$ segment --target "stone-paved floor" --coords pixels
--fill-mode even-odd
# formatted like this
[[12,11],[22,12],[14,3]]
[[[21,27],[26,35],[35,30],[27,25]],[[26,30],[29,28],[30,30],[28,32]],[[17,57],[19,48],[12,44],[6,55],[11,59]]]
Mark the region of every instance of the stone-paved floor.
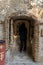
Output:
[[15,52],[15,53],[11,51],[8,50],[6,54],[6,65],[43,65],[43,62],[40,63],[36,62],[38,63],[34,62],[33,61],[26,53],[22,52],[23,53],[17,52]]

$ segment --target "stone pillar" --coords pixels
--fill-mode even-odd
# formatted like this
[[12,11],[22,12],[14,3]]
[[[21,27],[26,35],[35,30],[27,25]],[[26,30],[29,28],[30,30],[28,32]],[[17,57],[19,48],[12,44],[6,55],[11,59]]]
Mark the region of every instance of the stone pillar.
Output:
[[6,45],[6,50],[8,50],[9,46],[9,20],[6,20],[5,23],[5,33],[6,31],[5,35]]
[[11,18],[11,43],[9,44],[13,44],[13,20]]
[[38,57],[39,49],[39,26],[37,25],[38,23],[36,20],[34,27],[34,37],[32,41],[32,53],[34,61],[39,61]]
[[41,20],[39,24],[39,51],[38,55],[39,57],[39,61],[43,61],[43,20]]

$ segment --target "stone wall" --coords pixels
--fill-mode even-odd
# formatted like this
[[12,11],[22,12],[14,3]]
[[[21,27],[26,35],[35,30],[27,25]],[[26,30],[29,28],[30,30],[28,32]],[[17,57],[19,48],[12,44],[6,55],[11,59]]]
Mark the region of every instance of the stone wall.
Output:
[[[37,19],[37,20],[42,19],[43,19],[43,7],[42,9],[43,5],[43,1],[41,0],[36,1],[38,0],[6,0],[8,1],[4,0],[3,1],[1,0],[0,1],[0,21],[5,21],[4,24],[5,22],[4,26],[5,24],[5,32],[4,30],[5,34],[5,37],[7,50],[9,47],[9,19],[12,17],[24,15],[24,16],[28,16],[28,17],[32,15],[33,18]],[[43,47],[39,45],[43,42],[40,43],[39,40],[40,36],[39,38],[39,30],[40,26],[38,25],[36,25],[37,23],[41,23],[37,21],[36,22],[36,24],[35,24],[34,29],[34,37],[32,41],[33,41],[32,46],[33,50],[32,48],[33,52],[33,53],[35,61],[37,61],[39,58],[39,57],[40,57],[43,55],[40,56],[40,52],[41,52],[40,49],[41,48]],[[11,47],[13,42],[14,42],[13,39],[13,25],[12,27],[13,22],[12,20],[11,27]],[[39,56],[38,58],[38,51],[39,52]],[[2,34],[2,39],[3,37],[3,32]],[[1,29],[0,29],[1,31],[3,30]],[[41,42],[43,40],[42,38]],[[35,18],[35,17],[36,17],[37,18]],[[43,26],[42,25],[42,27],[43,27]],[[1,32],[0,31],[0,33],[1,33]],[[15,40],[15,42],[16,42],[16,41]],[[43,54],[43,51],[42,52]]]
[[[4,20],[4,19],[13,13],[19,12],[18,13],[23,13],[23,14],[25,13],[25,14],[28,13],[29,14],[29,12],[33,14],[36,13],[36,15],[39,18],[40,15],[40,18],[43,18],[42,12],[43,13],[43,0],[7,0],[7,1],[6,0],[3,0],[4,1],[0,0],[0,20]],[[31,12],[30,11],[31,11]],[[33,12],[33,13],[32,12]]]
[[0,22],[0,40],[5,40],[5,22],[1,21]]
[[0,23],[0,40],[3,39],[3,24]]
[[6,22],[4,23],[5,25],[5,41],[6,45],[6,49],[7,51],[9,47],[8,43],[9,45],[9,19],[4,21]]

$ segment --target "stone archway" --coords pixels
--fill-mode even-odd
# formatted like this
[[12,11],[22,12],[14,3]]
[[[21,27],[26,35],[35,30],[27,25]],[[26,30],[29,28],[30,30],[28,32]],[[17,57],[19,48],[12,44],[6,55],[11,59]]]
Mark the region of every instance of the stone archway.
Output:
[[[36,21],[35,17],[33,16],[14,16],[16,17],[12,16],[10,19],[10,26],[9,24],[11,33],[10,40],[11,38],[10,43],[11,47],[13,44],[14,48],[14,49],[18,50],[16,46],[18,45],[14,46],[15,45],[14,40],[16,43],[17,39],[16,41],[13,39],[19,37],[17,36],[16,35],[18,35],[17,30],[17,25],[20,21],[18,20],[23,20],[28,21],[28,22],[25,22],[25,23],[28,29],[28,32],[29,36],[27,35],[28,36],[27,43],[28,41],[27,47],[28,45],[27,49],[30,51],[29,47],[31,46],[31,42],[34,43],[32,41],[33,37],[32,37],[34,33],[33,32],[34,25]],[[27,25],[28,25],[27,23],[28,23],[29,21],[29,25],[29,27]],[[15,28],[15,31],[12,29]],[[13,35],[15,34],[15,36]],[[17,23],[17,21],[18,21],[18,22]],[[29,46],[29,44],[30,44],[30,45]],[[31,51],[32,51],[32,50],[31,49]],[[14,33],[14,32],[15,32],[15,33]]]
[[[37,40],[38,40],[38,35],[37,32],[38,32],[38,25],[37,24],[38,22],[37,18],[34,15],[29,15],[28,17],[27,15],[21,16],[21,15],[20,16],[19,15],[17,16],[14,15],[14,16],[11,16],[7,21],[9,25],[8,31],[9,29],[11,30],[9,31],[10,33],[9,34],[11,35],[9,37],[10,39],[9,39],[9,43],[7,44],[8,45],[8,48],[10,46],[12,50],[15,52],[14,50],[17,50],[17,47],[16,47],[17,45],[15,46],[15,44],[14,41],[16,42],[17,40],[14,40],[14,37],[15,37],[15,39],[17,39],[17,37],[15,32],[15,36],[14,36],[14,33],[13,33],[14,31],[13,31],[13,26],[15,25],[13,23],[15,23],[15,21],[23,19],[22,20],[26,20],[29,21],[29,30],[30,32],[29,32],[29,36],[30,38],[29,38],[29,43],[31,44],[29,45],[28,50],[31,51],[31,54],[33,54],[33,57],[36,59],[36,55],[37,55],[38,58],[38,41]],[[33,49],[31,49],[31,46]],[[34,53],[34,51],[36,52]],[[33,31],[35,31],[33,32]],[[35,37],[35,36],[37,36]],[[35,46],[37,46],[35,47]],[[30,49],[29,48],[30,47]],[[36,25],[37,25],[37,26]],[[10,34],[11,33],[11,34]],[[37,34],[37,35],[36,34]],[[6,39],[7,40],[7,39]],[[37,40],[36,40],[37,39]],[[37,42],[37,43],[36,42]],[[14,47],[13,46],[14,46]],[[36,55],[35,55],[36,54]]]

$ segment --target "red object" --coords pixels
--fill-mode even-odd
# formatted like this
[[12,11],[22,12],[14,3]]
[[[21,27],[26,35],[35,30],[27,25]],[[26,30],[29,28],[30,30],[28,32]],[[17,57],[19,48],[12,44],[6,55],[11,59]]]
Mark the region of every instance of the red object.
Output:
[[1,40],[0,41],[0,65],[5,65],[5,50],[6,48],[5,41]]

